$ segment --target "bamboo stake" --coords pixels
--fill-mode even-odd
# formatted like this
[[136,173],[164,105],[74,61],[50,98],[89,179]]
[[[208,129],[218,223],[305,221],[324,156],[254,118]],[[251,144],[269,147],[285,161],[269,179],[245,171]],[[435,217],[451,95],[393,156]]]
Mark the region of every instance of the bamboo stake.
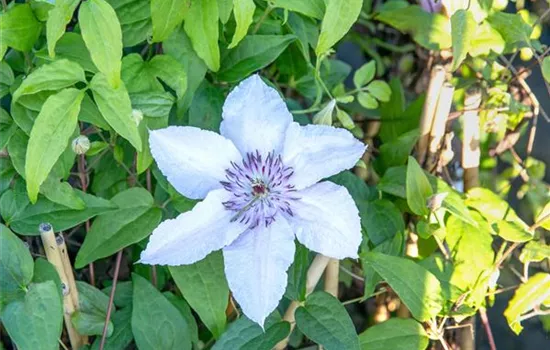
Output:
[[[306,296],[312,292],[319,281],[328,264],[331,259],[319,253],[314,259],[308,270],[307,274],[306,283]],[[290,323],[291,328],[289,334],[289,336],[282,340],[275,346],[274,350],[281,350],[285,349],[288,343],[290,334],[291,334],[295,326],[295,310],[301,305],[301,301],[292,301],[285,313],[283,319],[284,320]]]
[[64,316],[65,324],[72,349],[78,349],[85,344],[85,339],[77,332],[72,323],[71,318],[76,309],[71,294],[72,293],[69,281],[64,265],[62,257],[52,226],[48,223],[42,223],[39,227],[41,237],[47,259],[55,268],[59,275],[62,283],[63,291],[63,298]]
[[324,289],[326,292],[332,295],[338,299],[339,270],[340,262],[338,259],[330,259],[327,266],[325,270]]
[[478,112],[473,109],[478,109],[481,103],[481,93],[478,89],[468,93],[465,99],[465,109],[471,109],[473,110],[463,113],[463,132],[462,155],[462,166],[464,170],[464,175],[463,179],[465,192],[472,188],[479,186],[480,143],[480,124]]
[[447,120],[451,109],[454,90],[454,87],[449,83],[445,83],[441,89],[430,132],[430,139],[428,149],[428,154],[425,168],[429,171],[433,169],[438,163],[438,152],[440,148],[441,142],[445,134]]
[[430,81],[420,121],[420,137],[417,146],[416,153],[416,157],[420,166],[424,163],[427,151],[430,131],[432,126],[438,100],[441,89],[445,80],[445,70],[442,65],[438,65],[433,68],[431,74]]

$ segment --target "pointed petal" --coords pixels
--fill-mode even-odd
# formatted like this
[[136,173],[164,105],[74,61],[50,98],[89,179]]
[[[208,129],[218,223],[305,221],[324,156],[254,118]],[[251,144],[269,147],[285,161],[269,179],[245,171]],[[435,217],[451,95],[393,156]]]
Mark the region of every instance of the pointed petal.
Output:
[[349,131],[339,128],[322,125],[311,125],[301,126],[296,123],[292,123],[287,130],[283,154],[283,161],[285,165],[294,168],[294,174],[291,180],[298,189],[304,188],[313,184],[320,180],[338,173],[344,170],[352,168],[364,153],[366,146],[352,135]]
[[213,132],[192,127],[171,126],[167,128],[151,131],[149,140],[152,154],[162,172],[175,189],[188,198],[197,199],[203,199],[209,191],[222,187],[220,181],[225,179],[225,169],[230,168],[230,161],[240,161],[242,157],[231,141]]
[[176,218],[162,222],[153,232],[146,248],[141,254],[140,262],[150,264],[169,265],[173,266],[191,264],[202,259],[212,251],[218,250],[231,243],[243,232],[248,228],[244,225],[230,220],[234,217],[234,212],[225,209],[222,202],[227,200],[228,192],[220,188],[209,193],[203,201],[199,203],[190,211],[181,214]]
[[279,215],[274,222],[267,227],[262,225],[246,232],[230,245],[223,249],[226,276],[228,281],[229,287],[246,316],[263,327],[264,320],[277,306],[285,291],[287,283],[287,271],[293,260],[295,250],[294,235],[286,220]]
[[297,192],[296,196],[301,198],[294,202],[292,208],[295,215],[288,220],[298,240],[311,250],[336,259],[351,258],[357,258],[357,252],[362,239],[360,220],[358,209],[346,188],[327,181],[322,182]]
[[264,155],[274,150],[278,153],[282,148],[285,132],[292,120],[292,116],[277,91],[265,84],[258,75],[253,75],[242,82],[229,94],[223,107],[223,120],[220,127],[221,134],[233,141],[242,154],[258,151]]

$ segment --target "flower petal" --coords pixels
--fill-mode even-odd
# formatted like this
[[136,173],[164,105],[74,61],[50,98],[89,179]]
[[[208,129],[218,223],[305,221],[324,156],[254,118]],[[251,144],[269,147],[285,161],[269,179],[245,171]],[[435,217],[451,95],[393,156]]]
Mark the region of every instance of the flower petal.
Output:
[[333,258],[340,259],[348,257],[357,258],[357,252],[362,239],[360,220],[358,209],[346,188],[327,181],[322,182],[297,192],[296,196],[301,198],[293,203],[292,208],[294,216],[288,219],[298,240],[309,249]]
[[223,107],[223,120],[220,127],[221,134],[233,141],[242,154],[258,151],[264,155],[273,150],[279,153],[282,147],[287,127],[292,121],[292,116],[277,91],[265,84],[258,75],[253,75],[242,82],[229,94]]
[[287,271],[293,260],[295,250],[294,235],[287,221],[279,215],[272,224],[267,227],[261,225],[252,230],[246,232],[230,245],[223,249],[225,271],[229,287],[246,316],[263,327],[264,320],[277,306],[285,291],[287,283]]
[[225,209],[222,202],[227,200],[229,193],[221,188],[210,192],[203,201],[199,203],[190,211],[181,214],[176,218],[162,222],[153,232],[146,248],[141,254],[140,262],[148,264],[171,265],[171,266],[191,264],[202,259],[212,251],[218,250],[231,243],[248,228],[244,224],[231,221],[235,214]]
[[220,181],[225,179],[225,169],[230,168],[230,161],[240,161],[242,157],[231,141],[213,132],[193,127],[171,126],[167,128],[151,131],[149,140],[152,154],[162,172],[168,180],[180,193],[189,198],[200,199],[204,198],[209,191],[222,187]]
[[292,183],[299,189],[312,185],[322,179],[353,167],[365,151],[366,147],[363,143],[358,140],[348,131],[343,129],[322,125],[311,125],[301,126],[296,123],[292,123],[287,130],[283,153],[283,161],[285,165],[294,168],[294,174],[291,179]]

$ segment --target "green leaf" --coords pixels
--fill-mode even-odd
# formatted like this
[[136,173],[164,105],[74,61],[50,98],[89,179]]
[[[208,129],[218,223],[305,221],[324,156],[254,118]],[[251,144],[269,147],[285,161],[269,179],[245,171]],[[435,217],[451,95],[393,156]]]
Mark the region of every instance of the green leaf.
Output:
[[52,59],[49,55],[46,48],[36,52],[36,57],[43,60],[47,63],[61,59],[67,59],[70,61],[77,63],[86,71],[94,73],[98,71],[91,58],[88,50],[80,34],[72,32],[66,32],[57,42],[55,48],[55,59]]
[[126,47],[130,47],[135,46],[147,40],[152,31],[151,4],[149,0],[108,0],[108,1],[115,11],[120,23],[122,32],[123,46]]
[[346,310],[340,302],[335,297],[325,292],[319,291],[313,293],[307,297],[305,305],[298,308],[295,312],[296,324],[300,331],[313,341],[323,346],[326,350],[353,349],[360,349],[359,340],[352,321]]
[[218,3],[219,16],[220,20],[224,25],[228,22],[232,12],[233,8],[233,0],[219,0]]
[[142,188],[132,188],[119,193],[112,198],[112,202],[119,207],[118,209],[98,216],[94,221],[92,226],[85,239],[83,244],[78,253],[75,264],[76,268],[81,268],[89,263],[101,258],[107,257],[128,246],[138,242],[147,237],[160,222],[162,214],[161,209],[153,207],[154,202],[149,192]]
[[25,183],[20,181],[16,183],[13,189],[6,190],[0,199],[0,214],[6,225],[10,225],[13,220],[30,204],[25,188]]
[[224,273],[223,264],[223,258],[221,252],[215,252],[210,254],[204,259],[192,265],[170,266],[169,269],[172,276],[182,294],[191,307],[196,311],[202,321],[212,333],[217,340],[225,330],[226,318],[225,312],[228,302],[229,291]]
[[524,242],[533,239],[534,234],[526,223],[517,216],[516,212],[512,209],[508,203],[490,190],[483,188],[472,188],[468,193],[468,197],[466,201],[467,205],[475,209],[492,225],[495,232],[505,240],[513,242]]
[[348,32],[359,16],[363,2],[362,0],[328,0],[326,4],[326,10],[322,21],[321,30],[315,50],[317,56],[320,56],[326,52]]
[[0,98],[4,97],[5,96],[10,93],[10,88],[14,83],[15,79],[13,71],[10,66],[10,65],[5,62],[5,61],[1,61],[3,62],[0,62]]
[[327,125],[331,126],[332,125],[333,115],[334,108],[336,107],[336,100],[333,99],[322,109],[314,115],[313,120],[313,124],[320,125]]
[[478,25],[475,35],[470,39],[470,45],[469,54],[474,57],[485,55],[489,55],[492,51],[498,54],[502,53],[504,49],[506,44],[504,40],[498,31],[491,26],[487,21],[485,21]]
[[[79,334],[84,335],[102,335],[105,322],[105,316],[101,316],[96,314],[91,314],[79,311],[75,311],[71,316],[71,321],[74,326]],[[112,322],[113,321],[109,321],[107,329],[107,337],[111,337],[114,331],[114,326]]]
[[18,237],[5,226],[0,223],[0,236],[2,244],[0,244],[0,274],[2,277],[0,280],[0,300],[15,296],[19,294],[24,290],[31,280],[33,276],[33,260],[29,250]]
[[288,276],[288,281],[285,293],[285,297],[291,300],[298,300],[302,301],[305,300],[306,294],[306,285],[307,271],[311,262],[309,251],[306,247],[299,243],[297,243],[293,262],[287,272]]
[[297,38],[293,35],[248,35],[241,41],[237,47],[227,52],[224,56],[222,62],[222,67],[218,73],[218,79],[229,82],[236,82],[241,80],[256,71],[265,67],[274,61],[287,47],[292,42]]
[[530,37],[533,27],[524,21],[520,14],[514,13],[495,12],[486,19],[496,31],[497,30],[502,36],[507,45],[517,44],[520,47],[528,46],[530,42]]
[[354,74],[353,78],[354,86],[359,89],[371,81],[375,77],[376,69],[376,61],[372,60],[371,61],[361,66]]
[[55,47],[58,40],[62,37],[65,32],[66,25],[71,21],[74,12],[80,1],[78,0],[57,0],[53,9],[49,11],[46,26],[47,48],[50,57],[55,57]]
[[414,40],[420,45],[430,50],[439,50],[449,48],[452,46],[451,32],[447,16],[437,13],[429,13],[423,10],[420,6],[413,5],[406,7],[387,7],[376,15],[375,19],[394,27],[404,33],[411,34]]
[[104,0],[88,0],[80,5],[79,16],[79,23],[84,41],[91,55],[92,60],[100,72],[104,74],[109,84],[113,89],[117,89],[121,83],[120,75],[121,71],[122,43],[122,34],[120,24],[113,8]]
[[32,280],[33,283],[40,283],[48,281],[52,281],[55,283],[59,298],[61,304],[63,302],[62,283],[59,274],[53,264],[52,264],[47,260],[43,258],[37,258],[34,262],[34,272]]
[[194,49],[199,57],[202,58],[210,70],[216,72],[220,69],[220,53],[218,45],[219,30],[218,29],[218,4],[217,0],[205,0],[201,1],[192,1],[190,7],[185,15],[184,28],[192,43]]
[[382,144],[379,149],[379,156],[376,161],[384,171],[392,167],[404,165],[406,162],[411,152],[419,137],[419,129],[415,129],[401,135],[397,138],[391,141]]
[[339,173],[328,178],[328,180],[342,186],[346,188],[354,200],[356,204],[357,204],[363,200],[373,200],[378,198],[378,194],[372,189],[359,177],[350,171],[343,171]]
[[341,123],[343,127],[349,130],[353,129],[355,127],[355,123],[354,121],[348,113],[342,109],[338,108],[337,109],[336,114],[337,120]]
[[418,215],[426,215],[430,213],[426,203],[428,199],[433,193],[433,191],[429,181],[421,167],[413,157],[409,156],[408,161],[406,177],[406,193],[407,203],[412,212]]
[[127,91],[124,83],[120,82],[118,88],[113,88],[108,82],[106,78],[103,74],[99,73],[95,75],[90,84],[94,98],[101,113],[110,126],[119,134],[126,139],[139,151],[141,151],[141,140],[136,123],[132,117],[132,110],[130,98]]
[[19,300],[12,302],[5,307],[2,312],[2,322],[12,340],[19,349],[56,350],[59,348],[58,340],[61,335],[63,316],[63,308],[57,292],[56,284],[52,281],[45,282],[30,285],[28,291],[23,300]]
[[129,95],[133,109],[140,110],[146,117],[159,118],[165,118],[169,116],[171,108],[174,105],[175,99],[170,93],[162,91],[143,91],[145,92],[131,93]]
[[[101,114],[97,106],[90,96],[86,94],[83,99],[81,103],[81,107],[80,112],[78,117],[79,121],[80,121],[92,124],[95,126],[104,130],[111,130],[110,126]],[[87,153],[88,156],[93,154]]]
[[546,56],[543,60],[541,67],[542,72],[544,79],[548,82],[550,82],[550,57],[548,56]]
[[222,119],[222,109],[224,101],[224,95],[222,90],[206,81],[197,90],[189,109],[189,125],[212,131],[219,131],[219,127]]
[[155,55],[148,64],[148,71],[154,76],[160,79],[176,92],[178,99],[182,98],[187,88],[187,75],[185,69],[179,62],[169,55]]
[[422,322],[424,322],[436,316],[442,308],[442,289],[439,281],[434,275],[424,268],[413,261],[403,258],[372,252],[368,252],[363,257],[363,261],[373,268],[390,286],[409,309],[414,318]]
[[467,55],[470,50],[472,37],[474,37],[477,29],[477,23],[471,11],[460,9],[459,8],[451,17],[452,51],[453,49],[453,61],[451,70],[454,71],[458,68]]
[[[115,305],[119,308],[131,308],[132,303],[133,291],[133,286],[131,281],[122,281],[117,284],[116,289],[113,301]],[[108,286],[101,291],[109,297],[112,290],[112,286]]]
[[545,259],[550,259],[550,245],[545,244],[540,241],[529,241],[523,248],[519,257],[520,261],[524,264],[530,262],[539,262]]
[[13,95],[14,102],[24,95],[34,94],[41,91],[50,90],[57,90],[71,86],[78,82],[86,82],[84,70],[78,64],[65,59],[61,59],[40,67],[27,76]]
[[[405,103],[404,91],[400,80],[396,78],[392,78],[389,84],[392,91],[391,94],[390,101],[386,103],[382,103],[380,110],[381,127],[379,135],[383,142],[384,143],[394,140],[399,136],[409,130],[406,130],[407,126],[404,119]],[[419,123],[417,123],[411,129],[417,128]]]
[[94,314],[99,316],[103,316],[104,321],[108,309],[109,303],[109,297],[102,292],[98,289],[91,285],[82,281],[76,281],[77,288],[79,295],[79,302],[80,310],[86,313],[90,314]]
[[412,319],[392,318],[384,322],[370,327],[364,332],[359,335],[361,348],[365,350],[384,350],[388,349],[397,350],[423,350],[427,348],[429,342],[429,338],[421,324]]
[[86,209],[82,210],[74,210],[59,204],[50,201],[45,198],[39,198],[35,205],[29,205],[10,222],[10,227],[16,232],[23,235],[39,235],[38,226],[44,222],[49,222],[54,227],[56,231],[63,231],[71,228],[99,214],[112,210],[116,208],[110,201],[76,190],[77,194],[86,204]]
[[177,26],[181,24],[187,11],[191,5],[191,1],[173,0],[152,0],[150,5],[151,9],[152,29],[152,43],[161,42],[168,38]]
[[40,193],[53,202],[58,203],[72,209],[78,210],[82,210],[86,207],[85,203],[77,194],[71,185],[67,182],[61,182],[54,177],[51,173],[42,184],[40,187]]
[[132,274],[133,286],[132,329],[137,347],[144,350],[150,349],[154,350],[159,349],[192,349],[190,338],[186,337],[184,330],[186,326],[186,321],[176,307],[169,301],[154,287],[146,280],[142,277],[136,274]]
[[505,316],[511,329],[517,334],[521,332],[523,328],[521,324],[521,315],[522,315],[548,301],[550,297],[550,274],[539,272],[530,278],[517,289],[513,297],[509,302],[508,306],[504,312],[504,316]]
[[181,100],[178,101],[178,110],[180,110],[179,114],[185,112],[189,106],[196,90],[203,81],[207,68],[205,64],[193,49],[190,39],[187,36],[182,28],[178,29],[163,43],[163,48],[165,53],[175,58],[184,68],[184,70],[187,74],[187,87],[186,92]]
[[[2,38],[2,44],[12,48],[16,50],[26,52],[31,51],[35,42],[39,38],[42,27],[40,23],[36,18],[29,3],[23,4],[13,4],[14,6],[2,13],[0,13],[0,35]],[[4,52],[2,52],[2,57],[4,56]]]
[[[114,329],[112,335],[106,338],[103,350],[115,350],[126,349],[133,339],[132,329],[131,325],[132,309],[131,307],[126,307],[116,311],[116,312],[111,318]],[[97,337],[91,348],[93,350],[99,350],[101,341],[101,337]]]
[[364,209],[360,213],[362,218],[361,222],[370,240],[375,245],[379,245],[384,241],[393,238],[397,233],[405,231],[405,224],[403,220],[401,212],[398,209],[391,201],[384,199],[377,199],[377,200],[370,202],[365,201]]
[[368,92],[372,95],[378,100],[382,102],[389,102],[390,100],[392,91],[389,85],[385,81],[379,80],[375,80],[370,83],[366,88]]
[[80,108],[80,103],[84,96],[84,92],[73,88],[69,88],[49,97],[46,101],[36,120],[30,135],[29,141],[26,154],[25,169],[25,176],[27,183],[27,189],[31,203],[36,203],[38,193],[41,185],[46,179],[55,164],[68,145],[69,139],[73,133],[77,125],[77,119]]
[[290,331],[290,325],[288,322],[280,321],[280,315],[275,312],[267,318],[264,331],[257,323],[250,320],[244,315],[232,323],[212,348],[214,350],[244,350],[248,349],[263,350],[272,350],[276,344],[287,336]]
[[14,122],[10,115],[4,109],[0,108],[0,149],[6,147],[10,139],[17,130],[17,126]]
[[164,292],[163,295],[176,307],[183,317],[186,322],[186,336],[191,340],[193,344],[197,344],[199,342],[198,333],[198,327],[195,319],[192,313],[191,309],[187,303],[184,299],[170,292]]
[[234,35],[230,44],[228,47],[230,49],[236,47],[239,42],[246,36],[248,29],[253,22],[253,18],[254,12],[256,7],[253,0],[233,0],[233,10],[235,18],[236,23],[236,27]]
[[281,8],[303,14],[309,17],[312,17],[318,19],[322,19],[325,12],[325,0],[294,1],[296,0],[272,0],[271,2],[274,7]]
[[358,101],[361,105],[362,106],[367,109],[374,109],[378,108],[379,104],[377,100],[369,93],[362,91],[360,91],[357,95],[357,99]]

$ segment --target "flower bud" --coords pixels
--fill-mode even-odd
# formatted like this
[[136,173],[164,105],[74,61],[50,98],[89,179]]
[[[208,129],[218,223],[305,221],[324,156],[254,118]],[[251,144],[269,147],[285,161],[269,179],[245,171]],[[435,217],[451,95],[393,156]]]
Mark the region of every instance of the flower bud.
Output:
[[132,117],[138,126],[143,119],[143,113],[141,110],[133,109],[132,112]]
[[75,138],[72,142],[72,149],[75,153],[79,155],[84,154],[90,149],[90,142],[87,136],[83,135],[79,135],[79,136]]

